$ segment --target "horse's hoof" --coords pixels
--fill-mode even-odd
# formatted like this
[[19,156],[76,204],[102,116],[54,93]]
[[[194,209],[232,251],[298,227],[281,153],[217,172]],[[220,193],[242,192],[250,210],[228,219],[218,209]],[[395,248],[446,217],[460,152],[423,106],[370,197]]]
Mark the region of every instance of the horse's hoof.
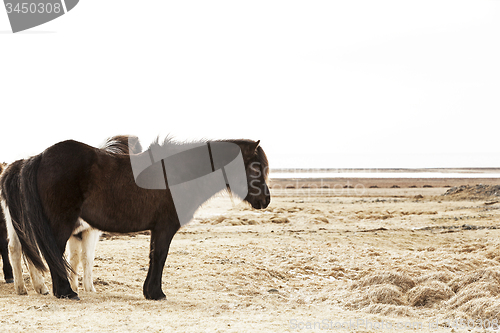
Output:
[[48,295],[49,293],[49,291],[47,287],[43,284],[42,286],[39,286],[35,288],[36,292],[42,295]]
[[24,288],[20,288],[22,289],[17,289],[16,291],[18,295],[26,295],[28,294],[26,289]]
[[6,279],[6,281],[5,281],[7,284],[14,283],[14,279],[12,278],[10,279]]
[[155,296],[145,297],[150,300],[159,301],[166,300],[166,296],[164,295],[157,295],[159,296]]
[[73,301],[80,301],[80,299],[78,295],[74,295],[76,296],[69,296],[71,297],[65,296],[67,297],[62,297],[62,299],[67,299]]
[[75,294],[73,295],[57,296],[55,296],[62,299],[66,299],[74,301],[80,301],[80,299],[77,294]]

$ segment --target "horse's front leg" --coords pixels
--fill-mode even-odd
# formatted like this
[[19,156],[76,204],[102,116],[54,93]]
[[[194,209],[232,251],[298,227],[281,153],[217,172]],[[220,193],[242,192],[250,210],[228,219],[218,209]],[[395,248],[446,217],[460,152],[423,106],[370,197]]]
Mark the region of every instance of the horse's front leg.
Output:
[[172,225],[165,225],[151,230],[150,257],[150,263],[148,273],[143,288],[143,293],[146,299],[157,300],[163,299],[166,297],[161,288],[162,282],[162,274],[171,241],[173,237],[179,228],[179,224],[176,223]]

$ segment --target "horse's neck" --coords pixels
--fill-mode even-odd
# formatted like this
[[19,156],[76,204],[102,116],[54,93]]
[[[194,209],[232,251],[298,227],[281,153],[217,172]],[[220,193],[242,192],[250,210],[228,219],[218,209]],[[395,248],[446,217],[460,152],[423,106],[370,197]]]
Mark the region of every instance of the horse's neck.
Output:
[[173,198],[177,214],[181,225],[187,224],[193,217],[197,209],[214,196],[225,189],[226,185],[221,170],[219,170],[198,179],[185,183],[169,187]]

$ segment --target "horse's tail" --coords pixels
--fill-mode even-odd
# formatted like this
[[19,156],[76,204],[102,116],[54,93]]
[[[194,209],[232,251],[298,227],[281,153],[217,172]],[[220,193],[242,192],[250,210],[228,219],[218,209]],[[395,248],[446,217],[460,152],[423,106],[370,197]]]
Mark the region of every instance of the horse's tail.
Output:
[[[64,257],[59,249],[50,224],[44,212],[38,189],[37,180],[39,166],[44,155],[40,154],[25,161],[23,168],[21,170],[21,189],[24,199],[24,218],[22,218],[22,225],[26,235],[30,241],[35,243],[42,254],[48,265],[51,269],[51,273],[64,278],[67,277],[67,272],[71,271],[71,267]],[[29,260],[35,263],[38,258],[27,253],[25,253]]]
[[23,211],[23,201],[21,196],[20,177],[20,173],[24,160],[18,160],[10,165],[3,173],[0,179],[0,186],[1,192],[5,206],[5,218],[9,217],[13,227],[17,235],[24,253],[29,261],[38,269],[42,271],[46,271],[46,268],[39,254],[37,244],[25,229],[22,221],[24,216]]

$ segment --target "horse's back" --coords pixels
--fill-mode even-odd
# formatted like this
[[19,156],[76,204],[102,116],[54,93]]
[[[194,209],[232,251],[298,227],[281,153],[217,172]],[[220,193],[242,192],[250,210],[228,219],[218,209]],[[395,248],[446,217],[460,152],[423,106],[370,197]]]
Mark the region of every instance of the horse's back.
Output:
[[125,154],[118,154],[89,146],[73,140],[68,140],[53,145],[40,154],[34,157],[40,159],[37,175],[38,192],[48,219],[56,225],[60,221],[76,221],[76,217],[80,216],[92,226],[98,229],[108,231],[130,232],[150,229],[156,213],[163,202],[164,192],[146,190],[138,187],[135,183],[129,156]]
[[86,144],[73,140],[67,140],[55,144],[49,147],[42,152],[42,159],[45,160],[44,163],[51,162],[58,162],[60,163],[66,161],[73,163],[81,161],[88,161],[96,158],[95,156],[97,148],[92,147]]
[[129,156],[121,154],[110,154],[100,151],[97,155],[97,159],[91,170],[91,179],[88,194],[82,206],[81,217],[95,228],[106,231],[117,232],[130,232],[146,230],[151,227],[151,222],[163,200],[158,200],[159,197],[163,198],[165,193],[139,188],[135,182]]
[[39,169],[39,173],[45,173],[44,176],[61,177],[70,177],[74,176],[73,172],[88,168],[96,161],[96,148],[92,147],[80,142],[72,140],[68,140],[66,141],[60,142],[48,148],[41,153],[41,160]]
[[97,158],[97,149],[77,141],[72,140],[68,140],[56,144],[48,148],[39,155],[32,158],[41,158],[37,173],[37,184],[40,197],[49,215],[56,214],[58,209],[72,209],[79,210],[79,207],[83,201],[90,182],[90,171]]

